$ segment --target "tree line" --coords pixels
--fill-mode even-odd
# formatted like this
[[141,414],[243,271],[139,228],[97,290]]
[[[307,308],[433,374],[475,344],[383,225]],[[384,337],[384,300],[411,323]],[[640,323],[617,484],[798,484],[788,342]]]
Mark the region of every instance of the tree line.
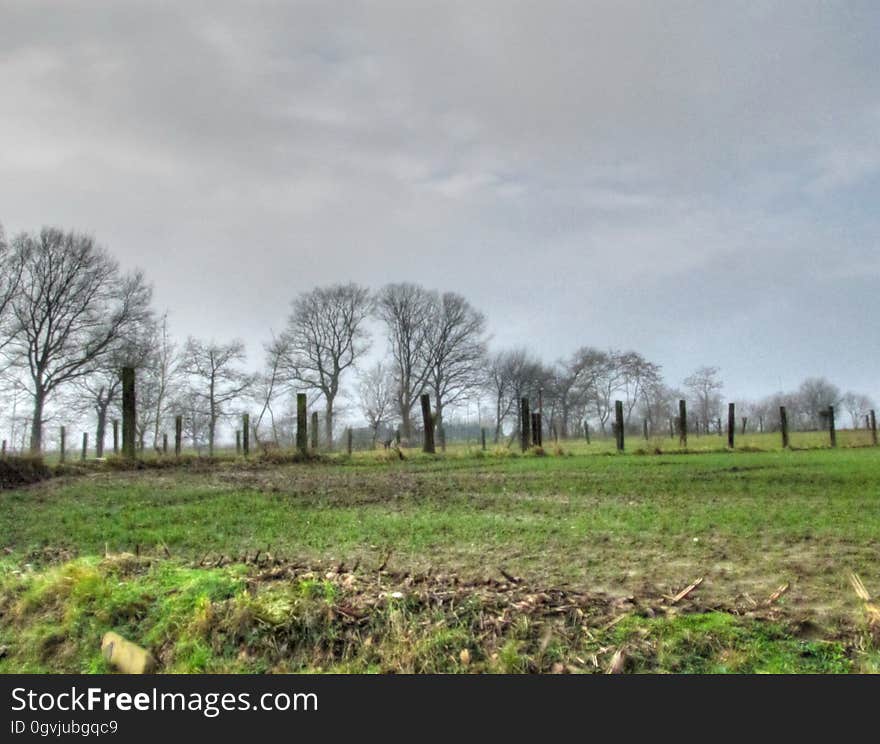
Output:
[[[171,333],[167,316],[153,309],[152,289],[141,271],[123,272],[115,259],[89,235],[48,227],[7,240],[0,224],[0,348],[4,394],[14,427],[19,417],[28,422],[21,438],[33,454],[43,451],[46,425],[63,414],[93,419],[97,454],[102,455],[109,421],[118,416],[121,393],[119,370],[126,365],[138,369],[136,436],[141,449],[158,448],[170,419],[182,415],[185,436],[197,450],[213,451],[224,419],[248,409],[254,441],[263,447],[283,446],[294,440],[293,392],[307,392],[310,407],[322,409],[323,445],[332,449],[340,416],[363,419],[373,445],[394,430],[405,443],[420,434],[414,411],[423,392],[430,394],[434,423],[444,447],[447,418],[476,401],[481,425],[490,426],[496,444],[519,435],[518,401],[527,396],[542,408],[547,433],[562,438],[583,434],[587,426],[602,434],[609,428],[616,399],[623,401],[625,425],[663,433],[677,415],[678,399],[687,399],[698,428],[707,433],[720,424],[723,387],[718,367],[702,366],[675,388],[664,381],[661,366],[635,351],[581,347],[565,358],[549,364],[524,348],[491,349],[486,316],[456,291],[438,292],[413,283],[391,283],[375,291],[351,282],[318,287],[294,296],[282,331],[264,345],[265,362],[259,371],[249,370],[242,340],[215,341],[191,337],[180,345]],[[829,405],[845,406],[856,428],[873,403],[867,396],[843,392],[824,379],[811,378],[794,391],[739,404],[743,430],[770,430],[778,424],[778,405],[787,405],[790,419],[804,428],[820,428]],[[374,349],[372,327],[379,327],[385,343],[381,354]],[[20,399],[28,413],[17,416]]]

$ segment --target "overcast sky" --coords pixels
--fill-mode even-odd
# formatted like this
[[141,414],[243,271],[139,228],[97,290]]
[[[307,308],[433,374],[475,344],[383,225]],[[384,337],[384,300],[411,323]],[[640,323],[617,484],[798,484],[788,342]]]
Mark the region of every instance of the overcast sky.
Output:
[[658,362],[674,385],[701,363],[721,366],[729,397],[762,395],[816,373],[880,399],[880,2],[488,2],[318,2],[312,3],[52,2],[0,0],[0,219],[9,234],[50,224],[92,233],[127,266],[145,269],[177,335],[246,339],[255,365],[269,330],[282,327],[292,296],[317,284],[351,280],[373,286],[404,279],[463,293],[489,315],[495,346],[526,345],[550,361],[584,344],[636,349]]

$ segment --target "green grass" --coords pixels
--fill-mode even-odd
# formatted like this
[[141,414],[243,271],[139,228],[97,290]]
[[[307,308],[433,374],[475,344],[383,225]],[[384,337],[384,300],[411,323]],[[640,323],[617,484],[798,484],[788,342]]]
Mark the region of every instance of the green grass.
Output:
[[[89,562],[106,551],[154,552],[165,545],[174,560],[144,588],[142,575],[129,578],[121,605],[147,608],[127,626],[111,611],[117,599],[102,596],[97,578],[80,590],[84,602],[93,594],[111,615],[72,614],[63,638],[92,638],[101,629],[115,628],[162,647],[166,633],[187,637],[179,625],[169,630],[160,618],[190,617],[214,603],[242,577],[209,588],[205,570],[183,566],[208,554],[235,557],[261,550],[327,565],[359,560],[364,570],[373,570],[391,553],[389,566],[396,570],[453,571],[465,577],[498,577],[502,568],[540,586],[564,585],[608,593],[658,596],[677,591],[701,575],[700,598],[707,603],[729,603],[746,596],[759,603],[783,582],[792,585],[780,606],[790,618],[809,622],[812,637],[739,619],[692,627],[690,617],[629,620],[612,630],[658,639],[660,645],[649,653],[636,644],[628,668],[643,671],[838,671],[853,664],[852,636],[862,622],[860,605],[848,584],[848,571],[856,570],[873,593],[880,591],[880,562],[875,551],[880,528],[880,449],[851,447],[745,452],[705,451],[701,454],[624,455],[579,452],[582,443],[564,444],[562,456],[518,456],[505,452],[478,453],[459,448],[436,458],[409,452],[405,462],[364,454],[319,463],[269,466],[228,462],[203,472],[170,469],[124,472],[94,471],[0,494],[0,548],[6,548],[4,593],[37,592],[42,576],[62,569],[48,564],[60,550]],[[195,641],[174,657],[173,670],[237,669],[224,653]],[[419,638],[417,645],[446,649],[423,658],[448,660],[465,630],[444,626],[436,638]],[[42,649],[60,620],[26,622],[13,635],[27,635],[27,648]],[[495,661],[482,660],[486,670],[534,663],[533,653],[520,660],[516,639],[506,639]],[[352,651],[345,663],[351,671],[395,669],[391,657],[362,658]],[[29,669],[58,668],[57,663],[30,652],[0,663]],[[73,650],[70,663],[97,668],[93,655]],[[688,659],[692,635],[715,640]],[[333,601],[318,584],[308,601]],[[567,643],[566,660],[590,650]],[[166,599],[158,585],[185,587]],[[321,665],[304,655],[301,668]]]

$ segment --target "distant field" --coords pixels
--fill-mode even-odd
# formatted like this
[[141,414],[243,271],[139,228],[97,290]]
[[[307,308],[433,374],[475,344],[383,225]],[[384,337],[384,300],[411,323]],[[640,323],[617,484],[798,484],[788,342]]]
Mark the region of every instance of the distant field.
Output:
[[[8,647],[0,671],[103,669],[95,638],[111,627],[154,649],[167,670],[516,671],[593,671],[605,669],[620,650],[623,668],[634,671],[845,671],[878,669],[880,658],[863,604],[850,587],[849,572],[858,572],[869,590],[880,593],[880,449],[867,447],[867,432],[841,432],[839,449],[829,450],[822,434],[792,434],[793,452],[772,446],[777,435],[742,436],[737,444],[766,451],[724,452],[720,437],[691,438],[690,449],[704,454],[633,454],[673,449],[677,442],[629,439],[627,456],[612,455],[613,442],[570,442],[544,456],[460,447],[435,458],[409,451],[405,462],[385,453],[361,453],[317,463],[270,465],[231,460],[210,467],[110,472],[99,469],[0,494],[1,608],[0,643]],[[700,577],[703,583],[677,604],[668,599]],[[768,605],[770,594],[787,583],[785,595]]]

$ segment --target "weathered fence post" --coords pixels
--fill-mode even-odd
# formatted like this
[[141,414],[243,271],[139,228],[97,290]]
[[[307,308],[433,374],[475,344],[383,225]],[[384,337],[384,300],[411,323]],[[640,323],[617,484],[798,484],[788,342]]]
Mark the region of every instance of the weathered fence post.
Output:
[[241,433],[240,429],[235,431],[235,436],[236,456],[239,456],[241,453]]
[[423,441],[423,452],[431,454],[435,453],[434,438],[434,421],[431,411],[430,394],[421,394],[421,404],[424,434]]
[[680,399],[679,404],[679,436],[680,446],[687,447],[688,426],[687,417],[686,402],[684,399]]
[[615,405],[616,433],[617,451],[624,452],[624,426],[623,405],[622,401],[616,400]]
[[872,409],[869,414],[870,416],[870,428],[871,430],[872,444],[877,447],[878,441],[877,429],[876,422],[875,411]]
[[539,436],[538,432],[539,422],[539,412],[531,412],[530,416],[531,434],[531,446],[539,446],[538,443]]
[[395,434],[394,436],[396,445],[399,448],[401,444],[401,436],[400,427],[395,428]]
[[527,397],[522,397],[520,404],[520,417],[521,439],[521,449],[524,453],[529,447],[531,438],[530,433],[530,423],[529,402]]
[[175,456],[178,457],[181,455],[182,445],[182,433],[183,423],[181,414],[180,415],[175,416]]
[[242,444],[244,456],[248,458],[250,449],[249,444],[250,439],[249,416],[248,412],[242,415]]
[[81,458],[84,462],[87,458],[88,446],[88,433],[83,431],[82,440],[82,449]]
[[163,432],[162,447],[162,451],[163,455],[168,455],[168,436],[167,432]]
[[648,423],[648,419],[644,417],[643,422],[643,435],[646,442],[649,438]]
[[129,459],[135,459],[136,433],[136,405],[135,382],[135,371],[133,367],[123,367],[122,372],[122,444],[123,456]]
[[311,417],[311,431],[310,435],[311,443],[311,448],[313,452],[317,452],[318,446],[318,423],[319,417],[317,411],[313,411]]
[[742,423],[741,434],[745,436],[747,426],[748,418],[749,417],[742,417]]
[[307,396],[303,393],[297,393],[297,415],[296,446],[301,455],[307,455],[308,438],[307,437]]
[[351,456],[352,452],[353,436],[352,428],[350,426],[347,430],[346,445],[348,455]]
[[669,418],[668,422],[669,426],[669,436],[672,440],[673,439],[675,435],[674,426],[674,422],[672,418]]
[[728,425],[727,429],[728,441],[728,447],[733,449],[735,445],[735,425],[736,421],[735,416],[735,403],[729,403],[728,410]]
[[786,407],[784,406],[780,406],[780,424],[782,439],[782,444],[783,448],[789,448],[789,437],[787,416]]
[[835,423],[835,415],[834,406],[829,406],[828,413],[828,421],[829,427],[830,443],[831,447],[836,447],[837,443]]
[[586,420],[584,423],[584,429],[586,442],[589,446],[591,444],[589,424]]
[[481,447],[482,451],[486,451],[486,430],[485,428],[481,428]]
[[119,423],[118,419],[114,419],[112,423],[113,433],[113,449],[114,455],[119,455]]
[[65,462],[66,450],[66,429],[63,425],[60,428],[60,449],[59,460],[62,464]]

